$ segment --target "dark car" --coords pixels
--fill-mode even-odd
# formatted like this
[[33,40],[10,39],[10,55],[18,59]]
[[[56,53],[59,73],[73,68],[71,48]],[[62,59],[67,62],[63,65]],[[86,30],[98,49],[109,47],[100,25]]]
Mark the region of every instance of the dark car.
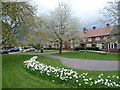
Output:
[[2,55],[10,53],[7,51],[9,50],[1,50],[0,52]]
[[15,52],[19,51],[19,48],[12,48],[7,50],[9,51],[7,52]]

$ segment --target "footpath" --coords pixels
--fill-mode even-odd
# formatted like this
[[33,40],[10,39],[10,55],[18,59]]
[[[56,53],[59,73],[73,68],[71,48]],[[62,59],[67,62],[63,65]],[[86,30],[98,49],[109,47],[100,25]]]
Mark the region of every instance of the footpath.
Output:
[[118,71],[118,68],[120,68],[119,63],[120,65],[120,61],[116,61],[102,60],[90,60],[82,59],[68,58],[59,56],[51,55],[53,53],[25,53],[23,54],[32,55],[40,55],[49,57],[59,59],[64,66],[77,69],[85,70],[89,70],[102,71]]

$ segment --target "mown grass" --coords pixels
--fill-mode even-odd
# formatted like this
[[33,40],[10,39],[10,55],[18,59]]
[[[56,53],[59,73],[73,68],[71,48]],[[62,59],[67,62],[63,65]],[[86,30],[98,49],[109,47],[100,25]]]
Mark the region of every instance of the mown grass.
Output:
[[114,61],[120,60],[118,56],[120,55],[119,53],[111,53],[103,54],[91,52],[87,52],[86,56],[85,53],[86,52],[75,51],[77,52],[64,52],[61,54],[57,53],[52,55],[63,56],[61,57],[75,58],[83,59],[96,60],[113,60],[111,61],[115,60]]
[[[5,88],[69,88],[73,85],[65,84],[65,83],[63,84],[56,82],[53,83],[49,77],[45,78],[41,76],[37,76],[26,71],[23,67],[23,61],[27,60],[33,56],[34,55],[16,55],[12,54],[10,55],[3,55],[2,58],[3,56],[2,63],[2,87]],[[65,68],[69,68],[64,66],[63,66],[59,60],[47,57],[41,56],[39,56],[38,61],[43,63],[49,65],[56,67]],[[95,71],[81,70],[73,69],[75,70],[79,73],[81,73],[88,72],[90,77],[96,78],[99,74],[103,73],[105,75],[103,76],[114,75],[118,75],[118,71]]]
[[[56,52],[57,53],[59,51],[55,50],[43,50],[43,53]],[[28,52],[22,52],[25,53],[41,53],[41,51],[30,51]]]
[[57,50],[44,50],[44,52],[60,52]]
[[0,55],[0,89],[2,89],[2,55]]
[[[52,87],[60,88],[65,87],[63,88],[68,87],[60,84],[58,84],[52,83],[52,82],[48,80],[43,78],[44,77],[39,77],[32,74],[26,71],[23,67],[23,61],[24,61],[32,57],[31,55],[3,55],[2,70],[2,87],[5,88],[54,88]],[[48,60],[54,60],[52,59],[47,58],[40,56],[39,55],[39,59],[42,60],[40,61],[45,60],[47,61],[45,62],[49,64],[51,62]],[[55,60],[53,62],[54,65],[58,65],[59,61],[54,62]],[[44,62],[46,61],[42,61]]]

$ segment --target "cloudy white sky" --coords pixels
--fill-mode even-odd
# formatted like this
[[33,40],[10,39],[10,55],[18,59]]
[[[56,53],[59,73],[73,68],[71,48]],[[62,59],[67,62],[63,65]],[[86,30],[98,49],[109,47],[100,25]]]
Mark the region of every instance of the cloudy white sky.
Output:
[[74,13],[74,15],[75,15],[80,18],[81,22],[83,25],[84,26],[90,29],[91,28],[94,26],[99,27],[103,27],[99,22],[99,16],[100,18],[99,10],[103,8],[104,8],[104,5],[105,7],[107,1],[111,1],[109,0],[32,0],[34,3],[35,4],[39,7],[37,9],[38,13],[36,14],[41,15],[43,13],[47,13],[51,10],[52,10],[57,7],[59,2],[62,1],[68,3],[71,7]]

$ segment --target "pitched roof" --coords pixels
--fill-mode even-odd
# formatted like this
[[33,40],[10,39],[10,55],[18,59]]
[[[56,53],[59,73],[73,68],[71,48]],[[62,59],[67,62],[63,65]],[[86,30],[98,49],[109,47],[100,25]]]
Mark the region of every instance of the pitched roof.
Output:
[[110,33],[113,29],[113,27],[111,26],[107,27],[106,27],[98,29],[88,30],[86,33],[85,37],[95,37],[100,36],[109,35]]

